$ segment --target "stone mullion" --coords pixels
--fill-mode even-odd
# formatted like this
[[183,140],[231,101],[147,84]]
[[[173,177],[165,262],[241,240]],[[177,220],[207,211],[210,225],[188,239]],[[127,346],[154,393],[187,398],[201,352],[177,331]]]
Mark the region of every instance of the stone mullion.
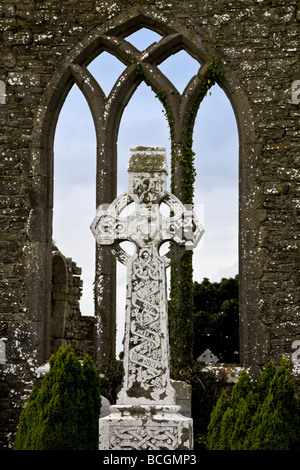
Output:
[[[179,261],[171,267],[171,297],[170,320],[171,364],[173,373],[176,374],[183,368],[191,364],[193,357],[193,323],[192,319],[193,303],[193,295],[192,291],[193,283],[193,255],[192,251],[187,251]],[[207,67],[204,66],[201,73],[190,81],[189,86],[185,89],[189,91],[181,97],[180,104],[180,110],[175,116],[174,128],[172,144],[172,192],[180,199],[183,204],[194,204],[194,182],[192,154],[192,137],[196,114],[200,103],[204,95],[201,90],[202,78]]]
[[[171,371],[174,375],[180,370],[184,363],[188,363],[191,355],[191,347],[185,348],[186,342],[187,325],[183,322],[182,313],[182,309],[184,306],[184,294],[183,287],[186,281],[187,274],[184,265],[186,254],[185,252],[183,257],[173,265],[171,267],[171,285],[170,298],[171,298],[169,314],[170,330],[170,353]],[[181,202],[185,203],[184,198],[184,191],[182,183],[184,176],[184,167],[181,160],[183,144],[182,135],[179,124],[180,120],[180,115],[175,116],[174,134],[171,147],[172,149],[171,161],[172,172],[171,191]],[[176,116],[178,121],[176,123]]]
[[[96,136],[97,145],[96,168],[96,200],[95,202],[96,208],[101,204],[105,203],[109,204],[116,196],[116,188],[117,184],[116,175],[116,142],[114,142],[105,118],[105,110],[108,103],[103,91],[98,83],[85,67],[77,65],[72,65],[71,69],[74,79],[84,95],[90,108],[93,118]],[[94,298],[96,322],[96,332],[95,330],[96,344],[95,358],[101,369],[105,367],[109,361],[115,358],[116,347],[115,343],[116,329],[116,262],[109,248],[96,246]]]
[[[95,277],[94,295],[95,301],[95,314],[97,318],[96,327],[96,360],[102,370],[116,357],[116,261],[109,248],[104,246],[100,246],[96,244]],[[108,104],[107,98],[103,104],[103,125],[98,127],[97,151],[96,192],[96,208],[101,204],[109,204],[115,199],[117,191],[117,157],[116,140],[110,129],[108,122],[108,117],[105,118],[105,110]]]
[[[95,277],[94,295],[95,303],[95,314],[97,318],[96,327],[96,359],[101,368],[105,368],[108,362],[115,359],[116,347],[116,262],[109,248],[100,246],[96,244]],[[117,182],[116,179],[116,172],[111,168],[117,165],[111,163],[116,160],[116,153],[110,145],[102,145],[97,147],[96,205],[97,207],[101,204],[110,202],[115,198]],[[107,133],[103,130],[103,141],[108,142]]]
[[[192,198],[187,197],[184,183],[187,172],[185,155],[185,151],[190,142],[187,142],[189,119],[186,118],[186,112],[191,101],[199,86],[200,79],[192,79],[187,88],[189,91],[187,95],[180,96],[173,84],[153,65],[142,63],[141,69],[146,80],[152,88],[164,106],[170,129],[171,143],[171,191],[183,203],[193,203]],[[192,308],[192,287],[193,279],[192,252],[187,252],[180,260],[171,267],[171,307],[169,313],[171,357],[171,367],[175,373],[183,366],[191,362],[193,355],[192,341],[193,333],[192,329],[191,308],[189,312],[186,312],[187,305]]]
[[[120,121],[125,107],[141,80],[136,73],[136,67],[133,63],[123,72],[121,80],[115,84],[109,97],[105,99],[102,105],[103,123],[96,129],[97,135],[97,160],[96,205],[111,203],[117,197],[117,140]],[[108,363],[116,358],[116,292],[117,288],[116,275],[116,260],[109,247],[96,245],[95,305],[95,312],[97,317],[96,334],[96,360],[103,371]]]

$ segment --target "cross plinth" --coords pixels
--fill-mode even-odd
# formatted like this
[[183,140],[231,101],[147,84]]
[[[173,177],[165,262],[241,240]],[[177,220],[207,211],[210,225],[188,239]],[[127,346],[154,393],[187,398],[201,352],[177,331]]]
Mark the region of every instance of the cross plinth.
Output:
[[[121,262],[127,266],[127,296],[125,322],[124,355],[124,375],[123,386],[118,396],[117,404],[111,408],[112,414],[106,419],[102,439],[105,443],[103,448],[180,448],[179,438],[170,440],[164,417],[167,412],[169,425],[175,418],[176,436],[185,421],[190,420],[180,415],[180,408],[176,406],[176,398],[174,389],[171,384],[169,372],[169,349],[166,268],[180,257],[186,249],[192,249],[197,245],[204,231],[192,210],[186,207],[173,195],[166,191],[167,163],[165,147],[132,147],[128,168],[129,180],[129,191],[116,198],[110,205],[99,206],[91,228],[98,244],[111,246],[112,251]],[[129,241],[134,244],[135,252],[130,256],[120,246],[121,241]],[[165,255],[161,255],[159,251],[162,243],[173,242],[171,250]],[[140,431],[130,437],[128,423],[133,426],[132,418],[135,424],[140,423]],[[122,217],[122,212],[129,204],[134,204],[134,212],[127,217]],[[162,203],[169,207],[171,216],[163,215],[161,208]],[[157,423],[153,417],[159,413],[160,427],[155,431]],[[189,430],[192,424],[188,422]],[[185,448],[191,448],[189,443]],[[140,439],[139,444],[134,443]],[[129,439],[133,444],[128,444]]]

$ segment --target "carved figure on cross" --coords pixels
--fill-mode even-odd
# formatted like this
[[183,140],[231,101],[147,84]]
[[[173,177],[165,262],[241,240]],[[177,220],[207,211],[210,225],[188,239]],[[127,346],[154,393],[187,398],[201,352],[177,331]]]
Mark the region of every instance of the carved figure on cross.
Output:
[[[173,405],[175,401],[174,391],[169,378],[169,349],[166,268],[182,256],[185,249],[192,249],[197,245],[204,231],[192,210],[186,207],[173,195],[166,190],[167,164],[165,147],[132,147],[128,168],[129,180],[129,190],[115,199],[110,205],[102,205],[98,207],[91,229],[99,245],[111,245],[111,249],[120,262],[127,266],[127,295],[125,325],[124,356],[124,376],[123,387],[118,396],[118,404],[151,404]],[[122,241],[134,242],[135,252],[131,257],[119,246]],[[167,241],[172,242],[169,252],[163,256],[159,252],[160,246]],[[135,204],[134,212],[126,218],[120,213],[131,203]],[[163,216],[160,209],[162,202],[169,206],[171,216]]]

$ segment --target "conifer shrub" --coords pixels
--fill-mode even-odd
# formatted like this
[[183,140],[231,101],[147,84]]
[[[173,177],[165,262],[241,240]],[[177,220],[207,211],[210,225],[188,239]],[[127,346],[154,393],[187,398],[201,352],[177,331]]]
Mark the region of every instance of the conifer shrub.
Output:
[[239,379],[233,388],[231,399],[229,399],[223,390],[212,412],[210,421],[207,430],[207,450],[285,450],[300,449],[300,401],[295,394],[294,385],[287,360],[282,360],[281,365],[277,370],[271,361],[266,366],[257,382],[253,382],[245,370],[241,373]]
[[98,450],[98,426],[101,404],[99,377],[95,369],[91,358],[87,355],[81,364],[70,346],[61,349],[49,359],[50,369],[43,379],[39,390],[34,386],[26,405],[20,416],[18,428],[14,445],[14,450]]

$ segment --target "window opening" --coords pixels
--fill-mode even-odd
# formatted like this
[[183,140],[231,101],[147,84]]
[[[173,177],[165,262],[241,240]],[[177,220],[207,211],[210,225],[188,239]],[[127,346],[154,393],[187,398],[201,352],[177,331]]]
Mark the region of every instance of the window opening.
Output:
[[130,35],[126,37],[124,38],[142,52],[144,50],[147,48],[152,44],[161,40],[162,36],[155,32],[147,28],[141,28],[141,29]]
[[[225,94],[219,86],[215,85],[201,103],[197,117],[194,132],[194,143],[196,176],[195,189],[195,210],[203,212],[199,217],[203,222],[205,233],[199,245],[194,252],[193,257],[194,281],[202,285],[197,287],[194,294],[195,306],[194,331],[199,339],[194,348],[195,359],[208,349],[217,357],[219,362],[239,363],[238,298],[238,284],[234,277],[238,274],[238,157],[238,135],[236,122],[232,107]],[[227,279],[225,286],[221,279]],[[227,299],[228,295],[233,298]]]
[[195,193],[195,203],[199,210],[204,210],[204,220],[205,232],[202,243],[203,249],[195,249],[194,260],[195,267],[194,272],[195,279],[201,281],[203,277],[207,277],[213,281],[218,281],[223,277],[235,276],[238,272],[238,137],[235,117],[229,101],[225,94],[217,84],[211,90],[211,94],[207,95],[200,106],[196,121],[194,132],[194,143],[196,176]]
[[53,239],[57,247],[65,257],[71,257],[82,270],[83,288],[80,303],[80,308],[82,315],[94,315],[94,300],[93,287],[95,275],[95,241],[89,228],[95,213],[96,150],[96,143],[94,126],[89,108],[80,90],[74,84],[63,106],[57,123],[54,152],[54,200],[53,223]]
[[198,73],[200,66],[199,62],[192,58],[185,50],[182,50],[169,57],[164,61],[158,67],[174,85],[180,93],[182,93],[192,77]]
[[[204,207],[205,220],[202,211],[199,217],[203,223],[207,234],[194,254],[194,280],[201,280],[205,277],[214,278],[213,276],[228,275],[229,268],[237,270],[237,185],[234,196],[228,170],[233,161],[234,147],[239,139],[234,139],[231,132],[226,133],[230,121],[228,111],[223,110],[224,102],[215,103],[213,99],[220,96],[220,88],[216,85],[201,105],[196,121],[193,148],[196,154],[196,162],[195,207],[196,211]],[[163,145],[167,148],[169,171],[170,169],[170,132],[162,105],[150,87],[143,82],[137,89],[124,110],[119,130],[118,147],[117,195],[128,189],[127,167],[130,147],[138,145]],[[81,243],[66,243],[67,251],[83,270],[84,287],[87,287],[82,259],[77,249],[87,245],[86,241],[87,237],[92,238],[89,227],[94,217],[95,205],[95,134],[91,139],[86,123],[93,127],[90,111],[82,95],[73,100],[76,88],[75,86],[65,103],[63,111],[68,112],[67,125],[72,132],[72,142],[65,139],[60,150],[61,156],[54,161],[57,170],[62,164],[61,176],[66,173],[63,163],[65,158],[69,158],[68,167],[76,173],[77,152],[84,154],[83,173],[79,177],[79,181],[84,182],[87,174],[93,175],[93,181],[89,181],[89,191],[93,193],[91,199],[91,212],[86,211],[86,197],[83,198],[86,218],[82,217],[80,226],[85,228],[87,232]],[[194,75],[198,73],[200,64],[183,50],[165,60],[159,67],[181,93]],[[111,54],[104,52],[88,66],[89,70],[107,95],[124,69],[124,65]],[[118,277],[117,314],[117,353],[122,351],[123,330],[124,322],[119,316],[119,312],[125,313],[126,283],[126,268],[117,262]],[[57,201],[66,204],[66,199],[72,199],[72,206],[76,208],[76,214],[70,222],[58,213],[54,222],[54,235],[58,238],[56,228],[59,224],[58,217],[62,223],[62,229],[68,226],[72,227],[73,239],[75,233],[80,234],[80,229],[76,230],[74,222],[79,220],[78,211],[80,204],[73,203],[81,189],[75,185],[76,194],[70,193],[66,184],[63,188],[65,199],[56,190],[55,205],[59,207]],[[161,37],[145,27],[126,38],[141,51]],[[78,144],[79,133],[72,124],[77,111],[76,119],[80,130],[84,129],[83,146]],[[232,215],[224,217],[225,211],[220,210],[220,201],[225,201],[226,209],[231,208]],[[91,286],[94,280],[94,253],[91,259]],[[235,122],[229,102],[223,93],[231,114],[232,122]],[[214,264],[214,256],[217,252],[223,256],[217,256],[218,265]],[[78,100],[83,100],[85,105],[77,107]],[[72,101],[71,112],[67,107],[68,100]],[[82,111],[83,107],[90,118],[84,117]],[[94,304],[87,313],[94,314]],[[235,236],[235,253],[231,248]],[[63,253],[65,247],[57,243]],[[170,186],[170,175],[168,175],[168,190]],[[228,260],[235,260],[229,267]],[[93,162],[92,171],[87,168]],[[93,158],[89,157],[93,147]],[[90,243],[94,250],[94,239]],[[205,240],[209,238],[210,246]],[[59,139],[59,123],[57,133]],[[82,126],[83,117],[86,121]],[[205,245],[205,250],[200,249]]]
[[[165,146],[167,150],[169,173],[170,171],[170,133],[166,119],[163,113],[163,107],[151,89],[143,81],[137,89],[126,107],[124,111],[120,125],[118,140],[118,174],[117,195],[127,191],[128,187],[128,175],[127,168],[129,156],[129,151],[131,146]],[[117,331],[116,356],[123,350],[124,324],[125,303],[126,297],[127,268],[119,262],[117,262]],[[168,187],[170,184],[170,175],[168,175]],[[132,209],[128,206],[129,213],[132,213]],[[124,209],[122,215],[127,216]],[[123,249],[126,249],[126,245],[123,245]]]
[[120,76],[125,69],[125,65],[120,61],[113,55],[105,51],[104,51],[91,62],[87,68],[97,81],[103,90],[107,97],[108,96],[113,86]]
[[[167,148],[168,162],[168,167],[170,170],[170,133],[161,103],[155,96],[152,90],[143,82],[137,89],[125,109],[121,121],[118,139],[118,185],[117,194],[120,194],[128,189],[128,180],[127,167],[129,155],[129,150],[131,146],[164,146]],[[170,185],[170,175],[168,175],[168,188]]]

